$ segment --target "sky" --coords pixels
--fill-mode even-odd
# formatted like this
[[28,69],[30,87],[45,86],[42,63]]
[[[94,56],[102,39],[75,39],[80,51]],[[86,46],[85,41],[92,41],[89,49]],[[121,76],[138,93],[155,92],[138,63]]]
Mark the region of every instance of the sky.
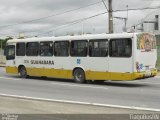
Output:
[[[98,15],[100,16],[94,17],[74,24],[70,24],[77,20],[90,17],[107,11],[102,1],[103,0],[42,0],[0,0],[0,36],[16,36],[20,34],[24,34],[26,36],[57,36],[70,34],[93,33],[91,34],[102,33],[108,33],[108,14]],[[129,9],[134,8],[139,8],[156,6],[160,6],[160,0],[113,0],[113,10],[127,9],[127,4]],[[149,14],[150,14],[155,10],[138,10],[136,11],[128,11],[128,15],[127,28],[138,23]],[[124,21],[119,19],[113,18],[114,24],[113,23],[115,33],[122,32],[122,28],[124,27]],[[127,12],[126,11],[122,12],[114,12],[112,16],[119,17],[127,17]],[[45,19],[36,20],[35,22],[31,20],[48,17],[46,16],[52,16]],[[75,9],[86,6],[90,5],[91,6],[76,10]],[[108,6],[108,0],[105,0],[106,5]],[[66,12],[66,11],[74,10],[70,12]],[[95,4],[91,5],[90,4]]]

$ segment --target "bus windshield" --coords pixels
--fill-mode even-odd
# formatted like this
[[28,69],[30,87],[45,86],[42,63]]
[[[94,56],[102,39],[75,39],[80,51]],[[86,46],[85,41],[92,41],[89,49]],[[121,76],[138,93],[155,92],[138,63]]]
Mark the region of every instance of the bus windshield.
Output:
[[11,60],[15,59],[15,46],[14,45],[10,45],[6,47],[6,58],[7,60]]

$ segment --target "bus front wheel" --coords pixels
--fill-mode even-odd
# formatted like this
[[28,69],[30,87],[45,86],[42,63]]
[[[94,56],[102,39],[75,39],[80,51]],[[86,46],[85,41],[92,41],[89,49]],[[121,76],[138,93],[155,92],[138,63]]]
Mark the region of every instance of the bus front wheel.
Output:
[[85,81],[85,74],[83,70],[79,68],[75,70],[74,73],[74,81],[77,83],[84,83]]
[[19,73],[21,78],[27,78],[27,76],[28,78],[26,69],[23,65],[21,68],[20,66]]

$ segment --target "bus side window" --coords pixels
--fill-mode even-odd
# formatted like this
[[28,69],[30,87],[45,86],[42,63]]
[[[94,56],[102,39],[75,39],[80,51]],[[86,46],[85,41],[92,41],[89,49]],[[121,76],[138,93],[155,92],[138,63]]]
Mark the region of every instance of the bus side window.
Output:
[[86,57],[88,52],[88,42],[85,40],[75,40],[71,41],[71,47],[70,52],[71,56],[76,57]]
[[110,46],[109,44],[110,48],[109,46],[110,50],[110,54],[109,52],[110,57],[131,57],[132,53],[132,40],[129,38],[123,38],[125,39],[122,38],[120,39],[111,39],[110,42]]
[[56,41],[54,44],[54,56],[58,56],[65,57],[69,56],[69,41]]
[[37,42],[29,42],[27,43],[26,44],[26,55],[29,56],[38,56],[38,53],[39,49],[38,51],[39,47],[39,43]]
[[89,56],[92,57],[104,57],[108,56],[108,40],[104,40],[106,39],[102,40],[90,40],[89,45]]
[[40,42],[40,48],[39,52],[40,56],[53,56],[53,42],[49,41],[51,42]]
[[16,55],[19,56],[25,56],[25,43],[19,42],[21,43],[17,43],[16,46]]
[[126,45],[125,50],[125,55],[128,56],[131,54],[131,49],[129,45]]

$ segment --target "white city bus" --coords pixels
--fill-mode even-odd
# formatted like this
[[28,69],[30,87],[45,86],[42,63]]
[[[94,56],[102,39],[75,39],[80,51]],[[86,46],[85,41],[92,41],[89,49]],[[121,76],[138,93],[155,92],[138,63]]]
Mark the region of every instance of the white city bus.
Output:
[[157,73],[156,65],[157,57],[156,43],[155,36],[149,33],[122,33],[118,34],[109,34],[81,35],[73,36],[51,37],[36,38],[18,39],[10,40],[7,42],[6,53],[6,72],[9,73],[19,74],[23,78],[30,76],[41,76],[57,78],[74,79],[75,83],[76,82],[82,83],[88,80],[132,80],[155,76]]

